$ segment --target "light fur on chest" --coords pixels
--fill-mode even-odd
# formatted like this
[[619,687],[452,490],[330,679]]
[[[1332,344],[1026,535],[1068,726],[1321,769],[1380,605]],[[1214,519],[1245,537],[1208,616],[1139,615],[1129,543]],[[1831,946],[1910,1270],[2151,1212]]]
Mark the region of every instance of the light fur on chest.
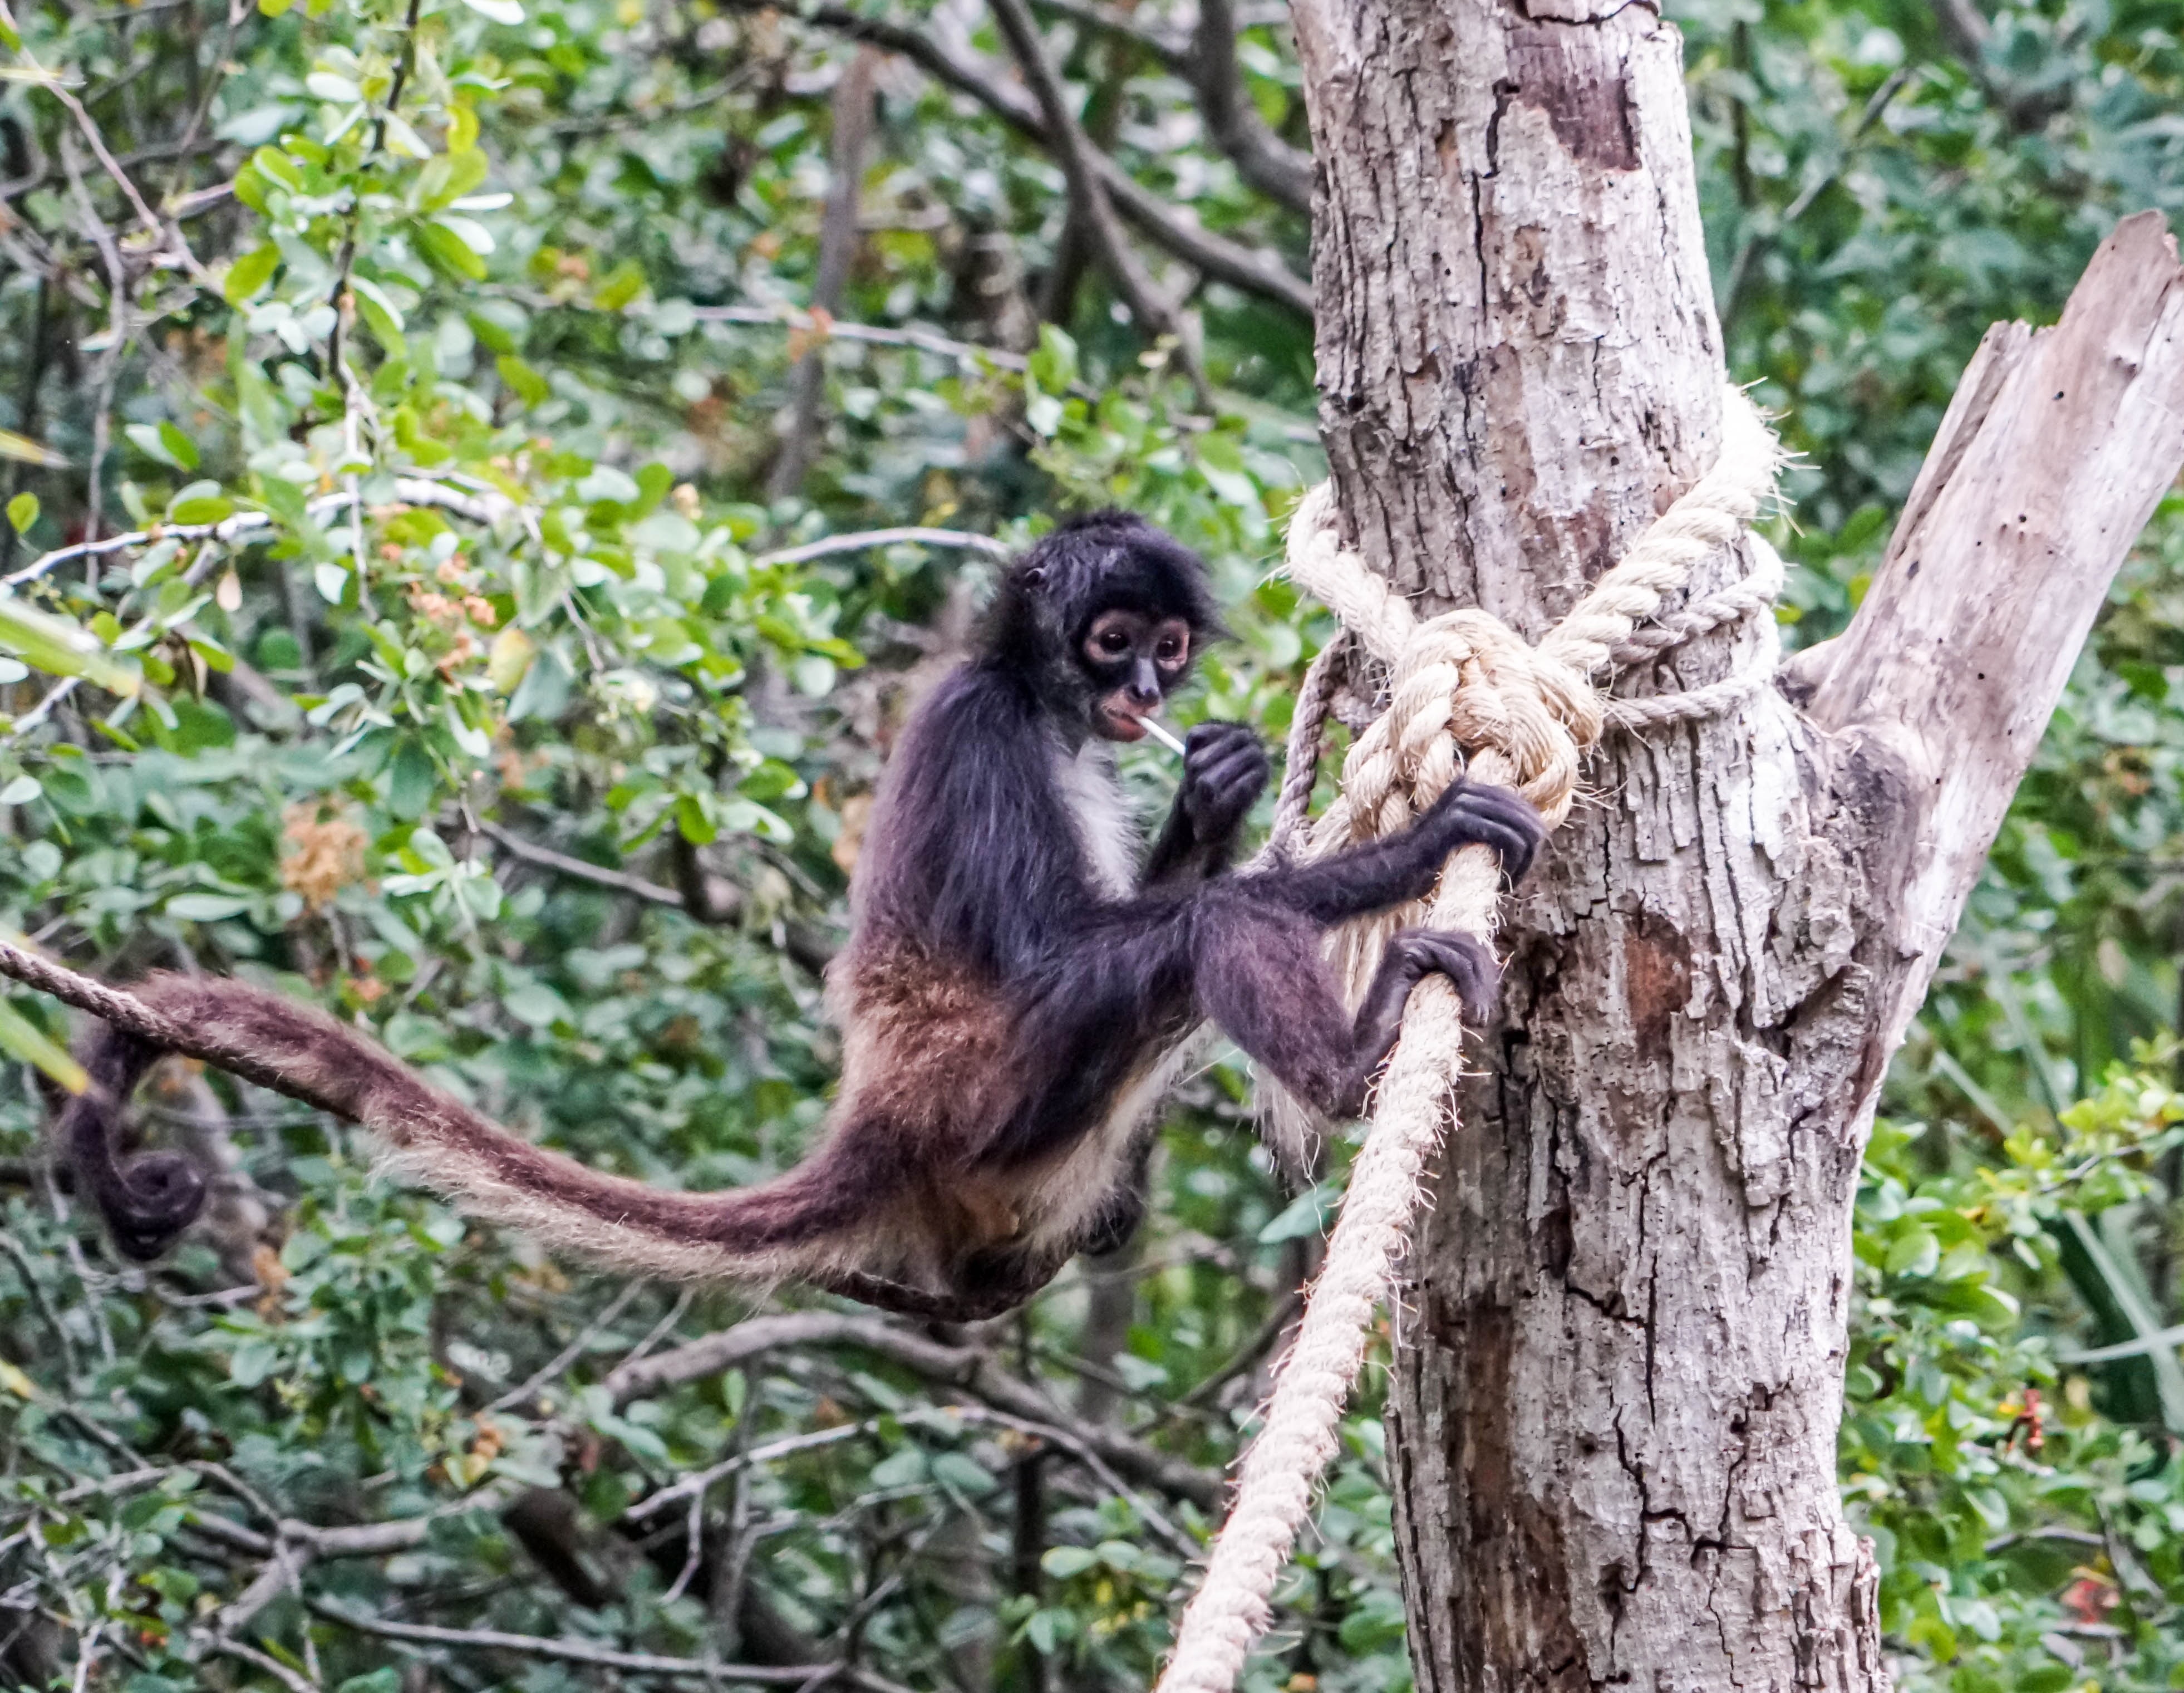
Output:
[[1139,841],[1137,820],[1122,789],[1110,752],[1097,741],[1089,741],[1074,755],[1058,750],[1056,756],[1056,787],[1072,820],[1095,886],[1110,899],[1127,898],[1135,889]]

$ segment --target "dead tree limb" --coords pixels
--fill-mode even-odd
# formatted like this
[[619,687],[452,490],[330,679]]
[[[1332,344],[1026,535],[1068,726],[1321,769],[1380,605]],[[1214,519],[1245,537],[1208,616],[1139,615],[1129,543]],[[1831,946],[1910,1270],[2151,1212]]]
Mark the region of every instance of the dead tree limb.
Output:
[[1901,1041],[2118,568],[2184,461],[2184,272],[2160,215],[2148,211],[2123,221],[2096,254],[2056,326],[1995,325],[1962,377],[1870,589],[1848,631],[1827,648],[1825,671],[1808,709],[1814,724],[1849,740],[1855,757],[1898,774],[1906,797],[1889,846],[1903,855],[1886,917],[1896,946],[1908,959],[1875,1032],[1881,1064]]

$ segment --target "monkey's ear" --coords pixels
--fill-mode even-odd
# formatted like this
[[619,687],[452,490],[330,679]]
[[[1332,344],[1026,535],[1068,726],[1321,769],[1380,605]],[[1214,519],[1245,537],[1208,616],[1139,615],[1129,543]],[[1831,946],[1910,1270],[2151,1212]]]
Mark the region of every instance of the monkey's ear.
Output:
[[1020,583],[1026,589],[1035,592],[1045,586],[1047,578],[1047,573],[1044,566],[1032,566],[1022,570],[1019,578]]

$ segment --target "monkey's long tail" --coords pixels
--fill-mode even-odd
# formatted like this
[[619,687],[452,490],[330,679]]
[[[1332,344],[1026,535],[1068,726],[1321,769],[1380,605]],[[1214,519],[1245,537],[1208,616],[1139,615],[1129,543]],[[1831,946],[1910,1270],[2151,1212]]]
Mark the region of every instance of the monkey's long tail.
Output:
[[236,980],[158,975],[121,993],[0,941],[0,970],[102,1017],[108,1024],[88,1055],[92,1087],[72,1102],[61,1123],[60,1142],[113,1226],[118,1246],[132,1256],[155,1257],[194,1217],[203,1199],[203,1183],[176,1182],[172,1154],[116,1159],[116,1120],[131,1086],[161,1050],[193,1055],[280,1093],[365,1126],[382,1141],[389,1165],[476,1214],[616,1266],[666,1277],[760,1282],[800,1277],[883,1302],[892,1284],[856,1273],[840,1260],[871,1206],[869,1185],[838,1179],[826,1152],[772,1182],[727,1192],[682,1194],[599,1172],[523,1139],[424,1081],[370,1038],[315,1009]]

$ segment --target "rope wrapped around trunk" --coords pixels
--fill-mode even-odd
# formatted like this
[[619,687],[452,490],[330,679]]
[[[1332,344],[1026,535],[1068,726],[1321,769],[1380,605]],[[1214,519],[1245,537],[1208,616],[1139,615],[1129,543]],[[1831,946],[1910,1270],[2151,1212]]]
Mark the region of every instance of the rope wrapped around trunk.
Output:
[[[1390,668],[1388,708],[1351,746],[1338,799],[1311,830],[1301,852],[1317,858],[1406,827],[1459,775],[1518,789],[1553,826],[1566,816],[1578,791],[1580,759],[1610,723],[1635,730],[1718,714],[1741,706],[1769,682],[1779,649],[1770,606],[1782,584],[1781,562],[1763,538],[1749,536],[1754,570],[1730,589],[1663,615],[1663,606],[1706,558],[1737,541],[1772,495],[1784,455],[1766,422],[1740,388],[1724,394],[1724,448],[1711,471],[1658,519],[1535,647],[1475,607],[1418,620],[1408,604],[1340,540],[1333,490],[1323,483],[1301,501],[1288,533],[1287,571],[1300,586],[1334,610],[1354,639]],[[1421,1196],[1421,1175],[1452,1118],[1463,1037],[1459,1001],[1447,982],[1429,975],[1413,992],[1400,1040],[1378,1086],[1375,1114],[1295,1339],[1278,1372],[1262,1429],[1243,1458],[1233,1505],[1198,1592],[1187,1608],[1157,1693],[1229,1693],[1269,1615],[1269,1597],[1338,1444],[1338,1422],[1362,1366],[1374,1307],[1386,1294]],[[1416,924],[1491,938],[1498,914],[1501,868],[1490,849],[1473,845],[1451,857],[1430,900],[1347,928],[1336,940],[1339,963],[1355,997],[1395,931]],[[1652,662],[1691,635],[1741,619],[1754,631],[1747,661],[1726,679],[1680,694],[1610,701],[1595,683],[1620,665]],[[1325,711],[1299,712],[1275,838],[1284,846],[1297,836],[1312,785],[1296,773],[1315,762]]]

